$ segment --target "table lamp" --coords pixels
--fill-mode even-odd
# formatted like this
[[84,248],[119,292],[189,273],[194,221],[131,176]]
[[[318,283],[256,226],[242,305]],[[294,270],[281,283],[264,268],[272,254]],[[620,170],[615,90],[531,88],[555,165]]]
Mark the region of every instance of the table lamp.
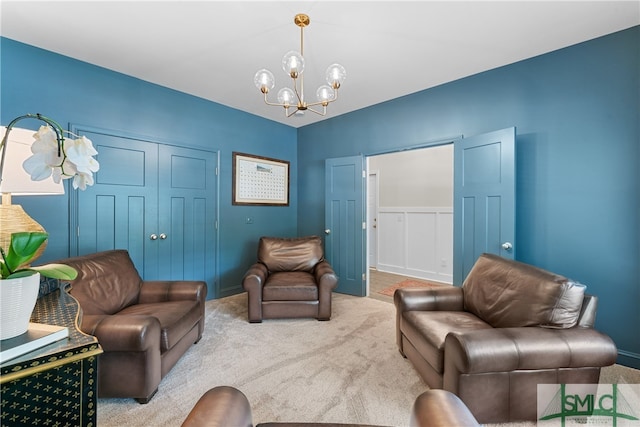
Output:
[[[2,203],[0,207],[0,247],[8,248],[12,233],[20,231],[45,231],[41,225],[27,214],[21,206],[12,204],[11,195],[60,195],[65,193],[63,182],[56,183],[51,179],[36,181],[32,180],[29,174],[22,167],[23,162],[32,155],[31,148],[34,141],[34,130],[12,127],[4,147],[4,162],[0,171],[0,191],[2,195]],[[0,127],[0,139],[4,138],[6,131],[6,127]],[[39,250],[38,256],[45,250],[44,243]]]

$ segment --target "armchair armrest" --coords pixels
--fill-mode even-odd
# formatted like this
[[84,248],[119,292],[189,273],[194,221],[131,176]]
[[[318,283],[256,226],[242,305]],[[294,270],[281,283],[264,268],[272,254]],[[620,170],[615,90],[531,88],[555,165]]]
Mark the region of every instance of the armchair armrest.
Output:
[[553,329],[534,327],[522,327],[520,328],[495,328],[448,334],[445,340],[445,389],[447,389],[447,379],[452,373],[471,374],[490,372],[504,372],[508,371],[565,368],[598,367],[608,366],[616,363],[617,349],[612,339],[596,330],[583,328]]
[[242,285],[246,292],[253,293],[257,291],[261,296],[261,290],[264,285],[269,274],[267,267],[261,263],[255,263],[248,269],[243,278]]
[[245,291],[247,291],[248,311],[249,322],[262,322],[262,289],[264,286],[269,275],[269,271],[265,265],[261,263],[254,263],[248,270],[242,280],[242,285]]
[[393,298],[396,309],[396,341],[399,351],[404,355],[402,340],[402,325],[403,313],[407,311],[463,311],[463,291],[461,287],[443,286],[440,288],[403,288],[395,290]]
[[205,301],[207,293],[207,286],[205,282],[201,281],[143,281],[141,284],[138,303],[151,303],[171,301],[186,300]]
[[394,293],[394,302],[397,312],[401,313],[405,311],[463,311],[463,291],[461,287],[443,285],[442,287],[432,288],[405,288],[397,289]]
[[324,292],[325,288],[329,292],[334,289],[337,285],[338,279],[332,267],[327,260],[323,260],[316,265],[314,271],[314,275],[316,282],[320,288],[320,292]]
[[480,425],[470,411],[458,396],[448,391],[437,389],[432,389],[422,393],[415,401],[412,410],[410,422],[411,427],[449,427],[454,426],[463,427],[480,427]]
[[113,352],[120,351],[138,351],[143,352],[149,349],[160,349],[160,324],[157,318],[150,316],[86,315],[82,318],[81,330],[85,333],[95,336],[105,351]]
[[253,426],[251,409],[248,400],[244,394],[235,388],[228,386],[218,386],[207,391],[198,401],[192,409],[183,423],[181,427],[226,427],[230,426],[245,427],[249,427]]

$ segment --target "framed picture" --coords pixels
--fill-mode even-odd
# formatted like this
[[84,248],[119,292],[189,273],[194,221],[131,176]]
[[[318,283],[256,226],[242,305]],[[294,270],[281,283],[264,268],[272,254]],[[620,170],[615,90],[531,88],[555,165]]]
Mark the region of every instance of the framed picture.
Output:
[[254,205],[277,206],[289,206],[289,161],[280,160],[241,153],[233,152],[233,172],[232,183],[233,205]]

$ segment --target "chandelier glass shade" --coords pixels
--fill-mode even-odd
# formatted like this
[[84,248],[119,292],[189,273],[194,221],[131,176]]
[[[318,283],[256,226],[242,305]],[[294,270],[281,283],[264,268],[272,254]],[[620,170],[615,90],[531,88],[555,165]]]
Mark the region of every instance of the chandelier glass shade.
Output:
[[[303,74],[305,67],[303,37],[304,27],[309,26],[310,18],[304,14],[299,14],[294,17],[294,22],[301,30],[300,43],[300,51],[290,51],[285,54],[282,60],[282,70],[291,78],[293,88],[286,87],[279,90],[277,94],[277,102],[268,101],[268,94],[275,86],[275,78],[272,72],[266,69],[261,69],[254,75],[254,83],[264,96],[264,101],[267,105],[283,107],[287,117],[296,114],[303,114],[307,110],[323,116],[326,115],[327,105],[338,99],[338,91],[346,76],[346,69],[339,64],[333,64],[328,67],[325,74],[327,84],[319,87],[316,92],[317,102],[307,102],[305,98]],[[321,111],[312,107],[322,107]]]

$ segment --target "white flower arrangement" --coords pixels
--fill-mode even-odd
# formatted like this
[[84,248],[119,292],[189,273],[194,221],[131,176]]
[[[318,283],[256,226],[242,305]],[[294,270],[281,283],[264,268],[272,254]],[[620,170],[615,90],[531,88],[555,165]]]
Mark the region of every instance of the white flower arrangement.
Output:
[[34,136],[35,140],[31,148],[33,155],[24,161],[23,167],[30,175],[32,180],[39,181],[51,177],[57,184],[63,179],[73,179],[73,188],[83,190],[94,184],[93,173],[99,171],[99,163],[92,157],[98,154],[90,139],[67,132],[66,133],[77,138],[75,139],[65,138],[48,125],[42,125]]

